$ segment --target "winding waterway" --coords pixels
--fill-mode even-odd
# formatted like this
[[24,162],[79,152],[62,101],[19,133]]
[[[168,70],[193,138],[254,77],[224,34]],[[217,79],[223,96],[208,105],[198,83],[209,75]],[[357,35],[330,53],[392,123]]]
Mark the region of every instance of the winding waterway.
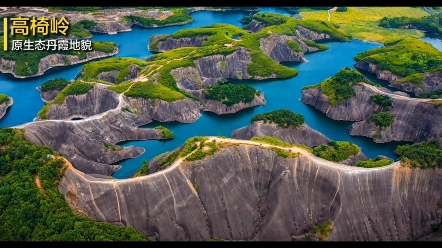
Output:
[[[373,158],[379,155],[383,155],[396,159],[394,151],[397,145],[404,142],[393,142],[382,144],[374,143],[371,139],[363,137],[353,137],[348,134],[347,128],[353,122],[334,121],[312,107],[305,104],[300,101],[302,87],[306,85],[317,84],[334,75],[341,69],[345,67],[354,68],[354,56],[361,52],[383,46],[379,43],[354,40],[350,42],[326,42],[330,50],[305,55],[309,62],[301,63],[284,63],[284,65],[299,70],[299,75],[293,78],[285,80],[267,80],[263,81],[241,80],[230,81],[236,83],[246,83],[263,92],[267,103],[263,106],[243,110],[233,114],[219,116],[213,113],[203,112],[201,117],[193,123],[187,124],[176,122],[162,123],[155,121],[143,127],[151,128],[162,125],[174,132],[174,139],[166,141],[149,140],[145,141],[129,141],[119,144],[125,147],[132,145],[145,148],[145,153],[136,158],[120,161],[121,169],[114,173],[113,177],[121,179],[129,177],[140,168],[143,160],[148,161],[157,155],[167,151],[172,151],[185,142],[188,138],[198,135],[222,135],[231,138],[231,132],[236,129],[250,124],[250,120],[256,114],[279,109],[288,109],[304,115],[307,124],[334,140],[345,141],[351,141],[357,144],[368,157]],[[0,74],[0,93],[4,93],[14,98],[14,104],[0,121],[0,127],[8,126],[10,127],[33,121],[39,110],[43,107],[43,103],[36,88],[48,80],[61,77],[71,80],[81,70],[82,64],[68,67],[56,68],[47,71],[43,76],[25,79],[16,79],[8,74]],[[183,28],[193,28],[206,26],[218,23],[226,23],[243,27],[239,20],[250,12],[234,11],[215,12],[205,11],[191,13],[194,21],[186,25],[149,29],[133,26],[132,31],[113,35],[103,34],[94,34],[93,41],[112,41],[119,44],[120,52],[115,56],[122,57],[133,57],[145,59],[152,55],[147,48],[149,39],[152,35],[163,34],[171,34]],[[281,13],[287,15],[291,15],[283,9],[275,7],[260,7],[260,11]],[[423,39],[442,51],[442,42],[436,39],[425,38]],[[362,72],[368,79],[387,87],[386,81],[378,80],[368,73]]]

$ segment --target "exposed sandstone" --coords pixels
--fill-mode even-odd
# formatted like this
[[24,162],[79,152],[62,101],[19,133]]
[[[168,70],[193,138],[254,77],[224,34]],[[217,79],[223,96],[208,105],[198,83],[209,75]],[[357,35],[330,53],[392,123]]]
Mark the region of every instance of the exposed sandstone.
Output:
[[[311,105],[331,118],[335,120],[357,121],[348,128],[350,135],[359,136],[365,136],[371,138],[381,135],[381,138],[375,138],[374,141],[380,143],[395,141],[404,141],[417,142],[426,141],[439,138],[442,132],[442,108],[438,107],[429,99],[419,99],[407,97],[387,92],[386,88],[382,89],[365,84],[361,84],[353,87],[356,92],[356,96],[343,101],[336,106],[331,106],[327,96],[322,93],[319,88],[311,88],[302,90],[301,102]],[[368,123],[366,119],[375,113],[381,112],[381,106],[371,103],[370,96],[380,94],[389,96],[392,101],[392,107],[388,112],[392,114],[394,119],[392,125],[384,128],[379,127],[373,122]]]
[[[106,113],[99,118],[92,118],[76,121],[66,121],[52,120],[32,122],[16,127],[25,129],[25,138],[29,141],[35,144],[48,146],[61,153],[72,163],[74,167],[83,172],[89,174],[111,175],[122,166],[114,164],[119,161],[130,158],[136,157],[144,152],[144,148],[132,147],[123,148],[115,145],[120,142],[128,140],[136,140],[161,139],[160,134],[160,130],[143,128],[138,127],[149,123],[153,120],[147,116],[142,116],[122,111],[113,110]],[[107,146],[113,149],[106,148]]]
[[268,25],[265,24],[258,21],[254,19],[252,19],[252,21],[248,24],[246,25],[244,29],[249,31],[253,33],[255,33],[264,28],[268,26]]
[[11,97],[9,97],[9,101],[4,102],[0,104],[0,119],[4,117],[8,110],[13,104],[13,98]]
[[[295,36],[279,35],[272,34],[272,35],[266,38],[260,38],[260,47],[263,52],[271,58],[278,63],[286,61],[303,62],[307,61],[304,56],[304,52],[313,51],[315,50],[309,47],[303,42],[296,37]],[[303,52],[296,52],[291,49],[287,44],[287,40],[291,40],[297,43],[301,48]]]
[[117,225],[129,225],[152,238],[162,241],[207,241],[214,237],[230,240],[275,241],[289,241],[302,235],[305,228],[331,220],[333,224],[333,230],[328,237],[328,241],[411,241],[432,233],[431,225],[441,222],[441,214],[437,212],[437,203],[442,197],[438,189],[442,188],[442,169],[423,169],[404,167],[397,163],[384,167],[368,169],[334,163],[306,154],[290,159],[279,158],[274,151],[247,145],[227,147],[202,160],[186,162],[146,176],[122,180],[110,180],[91,177],[69,167],[59,186],[71,208],[98,221],[103,221]]
[[328,34],[326,33],[318,33],[314,31],[308,29],[298,25],[297,31],[296,32],[300,38],[307,39],[315,41],[320,41],[329,40],[333,38]]
[[[163,41],[158,42],[158,46],[157,44],[158,49],[156,50],[148,50],[155,52],[163,52],[182,47],[200,47],[205,40],[211,36],[205,35],[204,36],[186,37],[175,39],[171,37],[170,37]],[[151,44],[157,40],[159,39],[154,36],[153,35],[150,39],[149,44]]]
[[93,89],[84,94],[78,95],[68,95],[62,104],[53,103],[49,105],[48,115],[48,119],[61,120],[69,120],[73,118],[86,118],[90,116],[102,113],[117,107],[119,103],[119,95],[113,91],[107,89],[107,85],[95,84]]
[[264,93],[260,92],[259,95],[255,95],[253,100],[249,103],[240,102],[233,105],[229,106],[218,101],[213,100],[209,100],[203,97],[202,101],[204,106],[203,111],[207,111],[215,113],[219,115],[226,114],[230,114],[235,113],[243,109],[263,105],[265,105],[266,102],[264,97]]
[[288,142],[294,144],[300,144],[305,145],[311,147],[318,146],[332,141],[327,137],[318,131],[311,128],[308,124],[304,123],[300,126],[296,128],[284,128],[280,127],[276,124],[263,123],[263,121],[254,121],[249,125],[235,130],[231,133],[232,138],[240,139],[244,139],[248,140],[255,136],[274,136],[283,141]]
[[[119,70],[113,70],[109,71],[106,71],[100,72],[97,76],[98,79],[115,84],[117,84],[117,78],[120,72]],[[139,66],[134,64],[130,64],[128,67],[129,73],[126,77],[123,78],[123,81],[127,81],[133,79],[137,77],[139,72],[140,72],[140,68]],[[81,71],[79,76],[83,75]]]

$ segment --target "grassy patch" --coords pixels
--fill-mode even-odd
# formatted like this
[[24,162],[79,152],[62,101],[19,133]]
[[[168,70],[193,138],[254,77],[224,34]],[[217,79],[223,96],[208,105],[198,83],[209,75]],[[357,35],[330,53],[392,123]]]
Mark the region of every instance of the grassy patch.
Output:
[[389,126],[393,123],[394,119],[394,117],[391,113],[384,111],[385,112],[376,113],[370,116],[367,120],[368,123],[373,122],[377,125],[384,128]]
[[413,167],[428,168],[433,168],[442,167],[442,151],[437,140],[432,140],[432,141],[417,143],[397,146],[395,152],[399,157],[402,165],[408,165]]
[[321,145],[313,148],[313,153],[315,156],[323,158],[330,161],[339,162],[343,161],[353,155],[355,155],[359,153],[360,152],[360,148],[355,144],[351,142],[339,141],[331,141],[325,145]]
[[9,102],[10,100],[10,98],[5,94],[0,94],[0,104],[1,104],[5,102]]
[[368,61],[377,64],[381,70],[388,70],[395,74],[406,78],[398,81],[402,82],[411,82],[416,84],[420,83],[423,77],[422,73],[433,70],[442,69],[442,52],[438,50],[429,43],[415,38],[404,38],[389,45],[379,48],[369,50],[361,53],[355,56],[355,61]]
[[140,16],[130,15],[122,17],[127,21],[131,21],[131,22],[139,24],[145,27],[149,27],[162,26],[174,24],[185,23],[191,22],[193,19],[188,13],[188,12],[187,8],[178,8],[174,9],[170,9],[173,13],[174,14],[162,20],[160,20],[153,18],[148,18]]
[[160,84],[156,84],[152,82],[138,82],[133,85],[131,89],[125,93],[126,96],[131,97],[142,97],[148,99],[160,99],[168,102],[172,102],[180,99],[184,99],[186,97],[181,93],[173,90],[167,87]]
[[172,131],[168,129],[163,126],[158,126],[154,128],[157,129],[161,130],[160,137],[161,135],[162,139],[171,139],[175,136],[174,135]]
[[358,161],[355,165],[357,167],[372,168],[381,167],[392,164],[394,162],[393,160],[388,158],[376,157],[377,158],[362,161]]
[[360,82],[370,83],[365,77],[365,76],[355,69],[346,67],[342,69],[334,76],[327,79],[319,84],[320,87],[323,94],[327,95],[330,103],[333,106],[335,106],[341,102],[352,97],[356,95],[356,93],[352,86],[362,83]]
[[287,44],[290,48],[292,50],[295,52],[302,52],[302,50],[298,43],[292,40],[287,40],[286,42]]
[[102,72],[112,71],[115,70],[119,71],[119,72],[116,78],[116,83],[120,83],[124,81],[126,77],[130,74],[129,65],[135,65],[139,67],[143,67],[147,66],[147,62],[143,60],[135,58],[110,58],[101,60],[90,62],[82,66],[82,71],[83,75],[80,78],[86,81],[98,81],[98,75]]
[[[418,18],[430,15],[420,7],[348,7],[346,12],[331,12],[330,22],[339,25],[340,29],[341,29],[350,35],[355,39],[373,41],[383,43],[389,39],[394,38],[401,38],[410,37],[421,38],[425,36],[423,32],[418,30],[406,29],[401,30],[397,29],[390,29],[378,26],[381,19],[385,17],[393,18],[394,17],[411,17]],[[305,20],[315,20],[328,21],[328,15],[326,10],[321,11],[301,12],[299,15]]]
[[194,161],[203,159],[207,156],[213,155],[215,153],[219,150],[215,142],[213,141],[211,141],[201,140],[199,145],[196,151],[195,151],[184,160],[189,161]]
[[241,102],[246,103],[251,103],[254,99],[257,94],[258,96],[260,92],[256,90],[252,87],[248,85],[244,84],[235,84],[225,83],[227,84],[215,85],[208,88],[203,91],[205,98],[212,100],[218,101],[225,105],[230,106]]
[[283,128],[296,128],[303,124],[304,122],[304,116],[301,114],[297,114],[287,109],[283,109],[281,110],[276,110],[269,112],[261,114],[256,114],[256,115],[252,117],[251,122],[252,123],[256,121],[264,121],[264,123],[274,123]]
[[274,136],[255,136],[250,139],[252,141],[260,142],[272,145],[283,147],[297,147],[303,149],[307,151],[312,152],[312,148],[309,147],[301,144],[292,144],[288,142],[283,141],[278,138]]
[[39,89],[43,92],[54,90],[60,91],[64,89],[70,82],[65,78],[54,78],[56,79],[51,79],[42,84],[41,88]]

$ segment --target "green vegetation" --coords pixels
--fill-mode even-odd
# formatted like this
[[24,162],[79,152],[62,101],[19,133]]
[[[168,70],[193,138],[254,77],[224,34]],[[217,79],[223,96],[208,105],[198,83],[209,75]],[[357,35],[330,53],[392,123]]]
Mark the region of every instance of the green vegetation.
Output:
[[127,81],[116,85],[109,86],[108,89],[113,91],[119,94],[123,93],[124,92],[131,86],[132,82],[131,81]]
[[103,42],[94,42],[92,43],[92,47],[94,51],[98,51],[106,53],[112,53],[117,48],[117,44],[114,42],[109,42],[111,41],[106,42],[102,41]]
[[328,238],[329,234],[333,231],[332,224],[333,224],[332,221],[328,220],[329,221],[325,221],[322,225],[315,225],[310,229],[306,228],[305,230],[304,228],[304,233],[312,233],[318,235],[318,239],[321,241],[326,241]]
[[294,158],[298,157],[301,154],[298,152],[293,152],[290,150],[284,150],[280,148],[275,147],[271,147],[269,148],[265,148],[271,150],[275,152],[276,152],[277,156],[278,156],[285,159]]
[[216,85],[209,87],[203,91],[205,98],[208,99],[218,101],[228,106],[232,106],[233,105],[241,102],[246,103],[250,103],[254,100],[255,96],[259,95],[260,91],[255,90],[254,88],[248,85],[244,84],[238,84],[224,83],[226,84]]
[[[346,67],[342,69],[334,76],[327,79],[316,86],[320,88],[323,94],[327,95],[330,103],[333,106],[335,106],[341,102],[352,97],[356,95],[356,91],[352,87],[362,82],[371,83],[365,76],[355,69]],[[303,87],[303,90],[308,88],[313,86]]]
[[297,114],[287,109],[282,109],[280,110],[276,110],[269,112],[261,114],[256,114],[256,115],[252,117],[251,122],[252,123],[256,121],[264,121],[264,123],[274,123],[283,128],[296,128],[303,124],[304,122],[304,116],[301,114]]
[[222,61],[220,64],[220,69],[223,71],[225,71],[225,69],[228,63],[227,61]]
[[117,145],[113,145],[107,142],[104,142],[103,149],[106,151],[118,151],[123,149],[121,147]]
[[408,7],[400,6],[394,7],[388,6],[390,7],[347,7],[347,11],[343,12],[330,12],[330,22],[327,11],[301,11],[299,14],[303,20],[315,20],[329,22],[339,26],[339,29],[344,31],[350,35],[355,39],[362,40],[366,40],[383,43],[387,40],[393,38],[403,38],[410,37],[421,38],[426,35],[423,31],[412,29],[390,29],[379,26],[380,20],[385,17],[393,18],[394,17],[411,17],[418,18],[431,15],[420,7]]
[[116,83],[118,84],[124,82],[126,77],[130,75],[131,72],[129,68],[130,65],[134,65],[141,69],[149,64],[145,61],[137,58],[123,58],[117,57],[119,58],[109,58],[97,61],[90,62],[83,65],[82,69],[82,73],[81,79],[88,81],[102,81],[98,79],[98,75],[103,72],[106,72],[115,70],[120,71],[116,77]]
[[70,27],[70,34],[73,35],[78,38],[90,38],[93,36],[92,35],[89,30],[90,29],[98,25],[97,24],[95,21],[91,20],[81,20]]
[[180,99],[184,99],[186,96],[181,93],[173,90],[167,87],[160,84],[156,84],[148,81],[149,82],[139,82],[135,83],[129,91],[125,93],[126,96],[131,97],[142,97],[148,99],[160,99],[168,102],[172,102]]
[[189,161],[194,161],[203,159],[207,156],[213,155],[215,153],[219,150],[215,142],[213,141],[200,140],[200,143],[197,149],[190,155],[184,160]]
[[165,168],[169,166],[177,159],[180,154],[180,150],[178,149],[171,153],[160,162],[158,164],[158,170],[160,170]]
[[[2,224],[0,227],[0,241],[149,241],[147,237],[137,231],[131,226],[118,226],[105,222],[97,222],[88,217],[73,213],[73,211],[65,201],[65,196],[59,192],[58,186],[66,167],[64,161],[56,157],[61,155],[50,148],[31,144],[25,139],[23,130],[4,127],[0,131],[0,220]],[[76,197],[75,194],[68,193],[66,197]],[[52,158],[48,158],[48,154],[57,155]]]
[[145,27],[151,27],[168,25],[173,24],[182,24],[187,23],[193,21],[193,18],[188,14],[188,10],[185,8],[178,8],[176,9],[171,9],[172,13],[174,14],[170,16],[165,19],[161,20],[158,20],[154,18],[149,18],[138,16],[131,15],[127,16],[124,16],[123,19],[130,21],[134,23],[139,24]]
[[378,94],[371,96],[370,99],[372,102],[381,106],[383,111],[385,109],[386,111],[390,110],[390,108],[392,105],[392,101],[389,96]]
[[0,94],[0,104],[1,104],[5,102],[9,102],[10,100],[10,98],[5,94]]
[[313,154],[316,156],[330,161],[339,162],[343,161],[353,155],[357,155],[360,151],[360,149],[357,145],[352,142],[340,141],[331,141],[325,145],[321,145],[313,148]]
[[355,165],[355,166],[360,167],[369,168],[373,168],[380,167],[392,164],[394,162],[392,159],[380,157],[375,157],[377,158],[362,161],[358,161]]
[[441,106],[442,106],[442,100],[432,100],[427,103],[429,103],[433,105],[435,107],[433,108],[437,108]]
[[255,136],[250,139],[252,141],[253,141],[265,143],[272,145],[284,147],[292,147],[295,145],[288,142],[283,141],[278,138],[274,136]]
[[[35,50],[25,51],[27,50],[15,51],[3,51],[3,35],[0,39],[0,58],[16,61],[14,73],[19,76],[30,76],[38,74],[38,66],[41,59],[47,56],[52,54],[71,55],[77,56],[81,60],[87,58],[86,52],[82,51],[69,50],[67,51]],[[104,42],[96,41],[92,42],[92,46],[94,49],[101,50],[107,52],[111,46],[116,47],[116,44],[112,42]],[[18,36],[13,38],[16,40],[20,39],[24,40],[30,37],[18,37]],[[12,46],[12,39],[9,39],[8,47],[11,48]],[[48,39],[48,37],[42,37],[41,40]],[[115,49],[112,48],[111,52]]]
[[413,28],[425,31],[427,35],[433,35],[442,36],[442,28],[439,23],[442,23],[442,13],[439,14],[428,16],[417,18],[401,16],[403,17],[395,17],[391,18],[385,17],[380,20],[379,25],[380,27],[389,28],[401,28],[411,25]]
[[436,90],[430,91],[428,92],[424,92],[422,93],[417,97],[422,98],[428,98],[435,99],[439,98],[442,94],[442,89],[438,89]]
[[386,127],[390,126],[393,122],[394,121],[394,117],[391,113],[384,111],[385,112],[376,113],[370,116],[367,120],[368,123],[373,122],[375,122],[375,124],[381,127]]
[[184,146],[179,155],[180,157],[184,157],[191,153],[193,151],[198,148],[197,143],[198,142],[205,141],[209,138],[207,138],[200,136],[197,136],[190,138],[185,142]]
[[329,48],[328,46],[321,44],[316,43],[315,41],[306,39],[302,39],[303,42],[310,47],[315,47],[319,49],[319,51],[321,51],[328,50]]
[[302,50],[298,43],[292,40],[287,40],[286,42],[287,44],[290,48],[292,50],[295,52],[302,52]]
[[211,242],[224,242],[225,240],[226,239],[215,237],[209,240]]
[[54,90],[60,91],[64,89],[70,82],[65,78],[54,78],[56,79],[51,79],[47,81],[41,86],[40,90],[43,92]]
[[400,145],[396,147],[395,153],[397,154],[402,165],[409,165],[413,167],[419,167],[424,169],[429,168],[442,168],[442,151],[438,141],[436,140],[430,140],[432,141],[404,145]]
[[93,88],[93,84],[87,83],[80,81],[75,81],[71,83],[60,92],[50,103],[54,103],[61,104],[67,96],[72,95],[78,95],[85,94]]
[[161,130],[160,135],[162,138],[163,139],[172,139],[174,136],[173,132],[165,127],[163,126],[158,126],[154,128],[157,129]]
[[148,168],[149,163],[144,159],[141,164],[142,164],[142,166],[139,171],[134,174],[133,177],[133,178],[142,176],[150,174],[149,173],[149,166]]
[[[406,78],[397,81],[400,82],[410,82],[422,86],[423,73],[430,71],[442,70],[442,52],[433,47],[431,44],[419,39],[411,38],[405,38],[400,40],[394,40],[383,47],[369,50],[361,53],[355,56],[355,61],[366,61],[377,64],[381,70],[388,70],[395,74]],[[425,87],[420,88],[425,92]]]

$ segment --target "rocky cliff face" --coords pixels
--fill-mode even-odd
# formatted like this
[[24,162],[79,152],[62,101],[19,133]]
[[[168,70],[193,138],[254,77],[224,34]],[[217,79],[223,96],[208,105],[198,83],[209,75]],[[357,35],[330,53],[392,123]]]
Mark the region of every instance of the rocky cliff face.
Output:
[[[381,137],[375,138],[374,141],[380,143],[395,141],[403,141],[418,142],[439,139],[439,136],[442,132],[442,108],[438,107],[437,102],[433,102],[429,99],[420,99],[412,98],[390,93],[385,89],[380,89],[376,87],[364,84],[353,86],[356,92],[356,96],[346,100],[333,107],[330,104],[326,95],[316,88],[307,89],[302,91],[301,101],[314,107],[334,120],[358,121],[348,128],[350,135],[361,136],[365,136],[371,138],[380,133]],[[373,122],[369,123],[365,120],[373,114],[380,111],[380,107],[370,102],[370,96],[380,94],[389,96],[392,101],[392,106],[390,112],[393,116],[394,120],[391,126],[383,128],[379,127]]]
[[166,122],[177,121],[183,123],[191,123],[197,120],[201,116],[199,103],[189,98],[185,98],[181,100],[177,100],[172,102],[168,102],[163,100],[157,99],[152,99],[138,98],[128,97],[127,100],[128,105],[133,111],[141,114],[142,115],[146,115],[155,120],[162,122]]
[[310,105],[314,107],[320,111],[325,114],[330,118],[335,120],[352,121],[357,121],[364,120],[380,109],[380,107],[374,104],[370,104],[370,97],[375,94],[374,92],[364,85],[354,87],[357,95],[340,103],[336,106],[332,106],[329,101],[327,95],[323,94],[320,88],[311,88],[302,90],[302,94],[301,101],[306,104]]
[[117,107],[119,103],[119,95],[112,91],[107,89],[107,85],[95,84],[93,89],[85,94],[79,95],[71,95],[67,96],[62,104],[50,104],[48,112],[48,119],[61,120],[69,120],[73,118],[84,118],[105,112],[109,110]]
[[57,90],[51,90],[42,92],[40,87],[37,87],[37,89],[40,93],[40,96],[43,102],[47,102],[46,103],[54,99],[61,91]]
[[[211,36],[205,35],[205,36],[185,37],[177,39],[175,39],[171,37],[168,38],[164,41],[160,41],[158,44],[158,50],[152,50],[150,51],[159,52],[163,52],[177,48],[184,47],[200,47],[205,40]],[[155,40],[159,39],[153,36],[151,36],[149,44],[152,44]]]
[[253,33],[255,33],[264,28],[268,26],[268,25],[265,24],[258,21],[254,19],[252,19],[252,20],[245,28],[245,30],[247,30]]
[[4,117],[7,112],[7,111],[13,104],[13,98],[11,97],[9,97],[9,101],[4,102],[0,104],[0,119]]
[[[272,34],[272,35],[266,38],[260,38],[260,47],[262,51],[275,61],[279,63],[285,61],[305,62],[307,61],[304,56],[304,52],[309,51],[309,47],[296,37],[294,36],[280,35],[276,35]],[[291,49],[287,44],[287,40],[291,40],[297,43],[301,48],[303,52],[296,52]]]
[[53,54],[47,56],[40,59],[38,69],[38,73],[34,75],[28,76],[21,76],[15,74],[15,61],[12,62],[4,59],[0,58],[0,68],[1,72],[6,73],[10,73],[16,78],[27,78],[31,77],[40,76],[44,74],[48,70],[55,67],[72,65],[86,62],[94,59],[108,57],[112,56],[118,53],[119,49],[116,47],[112,53],[108,53],[97,51],[93,51],[87,52],[87,58],[82,60],[79,59],[78,56],[71,55]]
[[329,162],[308,154],[303,154],[296,158],[286,159],[277,156],[274,151],[249,145],[234,145],[223,149],[203,160],[184,162],[150,175],[124,180],[110,180],[91,177],[69,167],[59,186],[71,208],[98,221],[103,221],[117,225],[130,225],[154,239],[162,241],[207,241],[215,237],[227,240],[278,241],[289,241],[303,234],[303,229],[331,220],[333,224],[333,230],[328,237],[328,241],[412,241],[432,232],[431,225],[441,222],[441,213],[437,213],[437,202],[442,199],[442,195],[439,190],[442,186],[442,170],[408,168],[395,164],[380,168],[366,169]]
[[331,141],[331,140],[321,133],[311,128],[308,124],[304,123],[300,126],[296,128],[282,128],[275,124],[267,124],[260,121],[255,121],[249,125],[235,130],[231,134],[232,138],[240,139],[244,139],[248,140],[255,136],[274,136],[283,141],[288,142],[294,144],[300,144],[312,147],[320,145],[325,144]]
[[300,38],[307,39],[315,41],[319,41],[328,40],[332,39],[330,35],[326,33],[319,33],[310,30],[299,25],[296,32]]
[[107,22],[103,23],[97,23],[97,25],[96,26],[89,29],[92,32],[103,33],[114,34],[118,32],[124,32],[131,31],[131,25],[128,23],[124,22],[118,23],[120,22]]
[[61,121],[53,120],[32,122],[18,127],[25,129],[25,136],[27,140],[35,144],[48,146],[61,153],[70,161],[76,169],[88,174],[97,174],[110,176],[122,166],[113,164],[122,160],[139,156],[144,152],[144,148],[132,147],[123,148],[115,145],[119,142],[130,140],[160,139],[159,130],[154,129],[138,128],[138,126],[144,125],[149,123],[153,120],[147,116],[143,116],[115,110],[108,112],[99,118],[92,118],[76,121]]
[[354,166],[358,161],[362,161],[370,159],[361,151],[358,154],[349,156],[348,158],[340,162],[342,164]]
[[[115,84],[117,83],[116,79],[120,72],[119,70],[113,70],[109,71],[104,71],[98,74],[97,77],[98,79]],[[124,77],[123,81],[127,81],[133,79],[137,77],[139,72],[140,72],[140,67],[134,64],[132,64],[128,66],[129,74],[125,77]]]
[[396,88],[402,91],[409,92],[413,93],[414,95],[419,96],[422,92],[435,90],[442,89],[442,71],[437,71],[433,73],[424,73],[422,84],[417,84],[409,82],[395,82],[399,79],[403,79],[403,77],[396,75],[389,71],[384,70],[380,70],[378,65],[374,63],[366,61],[360,61],[355,64],[356,68],[362,69],[367,71],[376,75],[376,78],[388,81],[391,84],[388,86]]
[[259,95],[255,95],[253,100],[249,103],[240,102],[235,104],[231,106],[226,105],[218,101],[205,99],[204,96],[202,101],[204,106],[203,111],[207,111],[215,113],[219,115],[226,114],[230,114],[235,113],[243,109],[263,105],[265,105],[266,102],[264,97],[264,93],[260,92]]
[[[250,57],[248,53],[244,48],[240,47],[235,53],[226,56],[222,55],[213,55],[199,59],[196,68],[192,67],[185,67],[174,69],[171,72],[175,79],[179,88],[200,99],[202,105],[200,110],[213,112],[219,115],[235,113],[243,109],[263,105],[266,103],[263,92],[255,96],[251,103],[240,102],[231,106],[228,106],[218,101],[210,100],[205,98],[203,91],[206,88],[218,84],[218,80],[224,76],[236,78],[239,76],[243,76],[243,71],[247,72],[246,61],[250,60]],[[224,66],[220,65],[225,62]],[[214,75],[209,74],[214,72]]]

